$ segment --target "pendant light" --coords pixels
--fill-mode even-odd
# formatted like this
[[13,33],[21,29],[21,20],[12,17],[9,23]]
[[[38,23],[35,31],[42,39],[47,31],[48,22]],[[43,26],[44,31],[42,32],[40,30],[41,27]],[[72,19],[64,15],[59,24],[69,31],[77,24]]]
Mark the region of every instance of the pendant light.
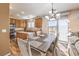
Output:
[[60,17],[60,13],[58,13],[58,12],[55,8],[54,10],[54,5],[55,4],[51,3],[52,8],[50,12],[49,10],[49,16],[50,20],[55,20],[55,19]]

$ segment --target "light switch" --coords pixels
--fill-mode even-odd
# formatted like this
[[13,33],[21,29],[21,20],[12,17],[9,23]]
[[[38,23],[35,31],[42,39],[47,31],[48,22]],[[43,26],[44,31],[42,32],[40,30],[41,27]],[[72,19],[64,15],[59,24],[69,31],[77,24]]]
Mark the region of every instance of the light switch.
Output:
[[6,29],[2,29],[2,32],[6,32]]

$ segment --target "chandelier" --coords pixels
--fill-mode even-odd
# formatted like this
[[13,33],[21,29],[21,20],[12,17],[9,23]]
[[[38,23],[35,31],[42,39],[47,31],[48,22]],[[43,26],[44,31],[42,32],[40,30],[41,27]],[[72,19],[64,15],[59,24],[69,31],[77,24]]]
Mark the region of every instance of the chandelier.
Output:
[[49,12],[49,15],[44,17],[48,18],[46,19],[54,20],[60,17],[60,13],[58,13],[58,12],[55,8],[54,10],[54,5],[55,4],[51,3],[52,8]]

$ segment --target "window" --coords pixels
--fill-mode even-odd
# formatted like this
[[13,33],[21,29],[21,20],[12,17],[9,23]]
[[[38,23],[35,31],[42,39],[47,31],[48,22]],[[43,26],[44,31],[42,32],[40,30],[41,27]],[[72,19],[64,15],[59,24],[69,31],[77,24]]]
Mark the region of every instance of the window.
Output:
[[34,28],[34,22],[28,22],[28,28]]
[[48,21],[49,33],[52,34],[56,34],[56,33],[57,21],[55,20],[50,20]]
[[48,22],[48,26],[51,27],[58,25],[57,24],[57,22],[53,20],[49,20]]
[[59,20],[59,40],[65,41],[68,42],[68,24],[67,20],[69,19],[62,19],[64,20]]

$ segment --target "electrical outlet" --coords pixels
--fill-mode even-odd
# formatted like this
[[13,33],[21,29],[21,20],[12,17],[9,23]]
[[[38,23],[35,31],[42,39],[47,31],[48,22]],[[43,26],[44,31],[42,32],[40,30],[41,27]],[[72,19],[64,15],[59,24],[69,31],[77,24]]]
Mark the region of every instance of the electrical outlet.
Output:
[[6,32],[6,29],[2,29],[2,32]]

